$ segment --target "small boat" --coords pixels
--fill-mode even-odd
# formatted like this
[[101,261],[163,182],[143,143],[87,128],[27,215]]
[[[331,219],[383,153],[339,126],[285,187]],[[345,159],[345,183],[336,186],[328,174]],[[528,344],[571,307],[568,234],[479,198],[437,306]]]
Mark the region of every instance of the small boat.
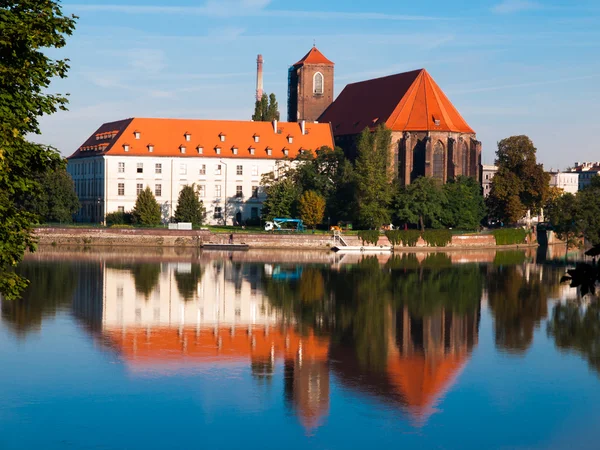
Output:
[[217,243],[204,243],[201,248],[204,250],[237,251],[246,251],[250,248],[248,244],[239,244]]
[[331,249],[338,253],[389,253],[393,251],[392,246],[336,246]]

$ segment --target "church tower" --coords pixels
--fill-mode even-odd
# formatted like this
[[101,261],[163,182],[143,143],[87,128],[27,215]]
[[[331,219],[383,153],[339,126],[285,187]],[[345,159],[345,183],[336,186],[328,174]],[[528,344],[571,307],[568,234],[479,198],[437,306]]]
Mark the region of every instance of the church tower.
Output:
[[288,75],[288,122],[298,122],[303,120],[315,122],[333,101],[334,89],[334,63],[326,58],[314,45],[311,50],[299,61],[290,67]]

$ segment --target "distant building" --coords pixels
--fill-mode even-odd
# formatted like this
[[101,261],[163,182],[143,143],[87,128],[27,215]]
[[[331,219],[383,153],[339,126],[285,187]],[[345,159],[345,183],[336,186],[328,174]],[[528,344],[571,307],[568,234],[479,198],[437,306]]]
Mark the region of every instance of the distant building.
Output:
[[384,125],[392,131],[391,164],[401,184],[408,185],[421,176],[433,177],[443,183],[460,175],[470,176],[480,180],[481,144],[476,138],[475,131],[469,126],[426,70],[420,69],[413,71],[350,84],[345,87],[336,100],[332,103],[318,120],[331,124],[337,145],[341,147],[352,160],[356,155],[356,138],[365,129],[373,130],[380,125]]
[[103,222],[107,213],[132,210],[139,193],[149,186],[162,208],[163,219],[168,220],[174,213],[182,186],[194,184],[207,211],[207,224],[220,224],[259,219],[265,195],[259,188],[262,175],[277,171],[304,150],[315,150],[325,146],[333,148],[333,138],[329,124],[304,123],[165,119],[132,118],[104,124],[68,159],[68,170],[74,181],[81,205],[75,220],[83,222]]
[[570,172],[574,172],[579,174],[579,178],[578,182],[580,190],[591,184],[591,179],[600,174],[600,162],[576,162],[574,167],[569,170]]
[[550,179],[549,185],[552,187],[557,187],[561,189],[566,193],[576,194],[579,189],[579,179],[580,175],[577,173],[569,172],[565,172],[549,171]]
[[290,67],[288,75],[288,122],[297,122],[303,120],[316,121],[333,101],[334,89],[334,63],[325,57],[317,48],[313,47],[302,59]]
[[495,175],[498,170],[498,167],[494,165],[482,165],[482,176],[481,183],[484,197],[488,197],[491,190],[491,182]]

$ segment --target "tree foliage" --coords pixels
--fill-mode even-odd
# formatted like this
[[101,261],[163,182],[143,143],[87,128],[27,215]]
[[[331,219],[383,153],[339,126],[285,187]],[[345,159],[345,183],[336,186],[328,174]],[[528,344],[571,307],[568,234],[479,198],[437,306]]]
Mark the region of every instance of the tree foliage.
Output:
[[255,102],[255,110],[252,116],[252,121],[265,121],[269,122],[275,120],[279,120],[280,114],[278,109],[278,105],[275,94],[271,93],[268,97],[265,92],[261,98]]
[[26,204],[27,209],[37,214],[44,222],[53,222],[68,223],[72,222],[73,216],[78,211],[80,206],[78,197],[75,191],[74,183],[64,166],[58,168],[49,170],[42,174],[39,181],[43,188],[42,194],[31,198]]
[[509,137],[498,142],[498,149],[496,153],[496,163],[498,170],[492,181],[490,194],[487,200],[487,204],[492,216],[507,223],[516,223],[526,215],[527,211],[537,212],[544,205],[548,195],[550,175],[544,172],[542,164],[538,164],[536,158],[536,149],[532,141],[526,135]]
[[359,226],[369,229],[379,229],[382,225],[390,222],[390,208],[393,196],[393,188],[390,180],[389,165],[389,158],[391,142],[391,131],[383,126],[379,126],[373,133],[368,128],[362,132],[357,142],[358,156],[355,167],[355,201],[357,209],[357,219]]
[[[293,217],[296,215],[299,192],[298,188],[290,177],[286,177],[282,179],[273,181],[270,185],[266,185],[265,189],[267,196],[263,204],[262,213],[263,219],[268,220],[278,217]],[[267,183],[263,178],[263,183]]]
[[138,196],[132,214],[135,223],[148,226],[159,225],[161,221],[161,208],[148,185]]
[[49,57],[48,49],[57,49],[65,46],[67,36],[73,33],[76,18],[64,16],[58,2],[50,0],[23,0],[18,2],[3,2],[0,6],[0,221],[0,291],[8,298],[14,298],[26,286],[26,281],[14,273],[13,268],[22,258],[25,251],[36,249],[31,230],[38,218],[23,206],[27,200],[41,196],[43,192],[39,177],[48,170],[60,167],[63,163],[58,152],[52,148],[26,141],[27,134],[39,134],[39,117],[66,109],[67,100],[65,96],[47,93],[53,77],[65,78],[69,67],[66,60],[54,60]]
[[174,217],[179,222],[189,222],[196,226],[202,225],[206,215],[206,211],[202,202],[199,198],[198,194],[195,189],[194,185],[187,185],[182,188],[179,194],[177,206]]
[[446,213],[447,199],[445,194],[438,182],[432,178],[424,177],[419,177],[412,183],[405,187],[400,187],[396,196],[395,214],[398,221],[403,223],[416,224],[422,231],[426,228],[440,228],[443,223],[444,217]]
[[477,230],[487,213],[485,202],[481,187],[476,178],[461,176],[454,180],[451,180],[443,187],[447,201],[446,213],[443,221],[445,226],[462,230]]
[[299,213],[300,217],[306,225],[314,229],[316,225],[318,225],[322,223],[326,206],[324,197],[314,191],[305,191],[300,198],[299,203]]

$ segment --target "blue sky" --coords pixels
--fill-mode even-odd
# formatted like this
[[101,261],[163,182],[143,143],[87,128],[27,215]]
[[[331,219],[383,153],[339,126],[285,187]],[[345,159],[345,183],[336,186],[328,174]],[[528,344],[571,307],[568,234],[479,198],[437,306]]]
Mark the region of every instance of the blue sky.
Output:
[[283,118],[286,114],[287,69],[308,51],[315,40],[318,48],[335,63],[336,96],[347,83],[424,67],[430,72],[483,142],[485,164],[493,162],[497,141],[513,134],[529,134],[538,148],[538,159],[548,168],[565,168],[579,160],[600,160],[600,5],[596,0],[556,1],[503,0],[455,1],[430,0],[425,2],[341,0],[291,2],[282,0],[70,0],[62,2],[65,11],[79,16],[77,29],[64,50],[52,52],[53,56],[71,58],[69,79],[54,82],[51,91],[70,92],[70,110],[42,119],[43,137],[35,139],[58,147],[65,156],[71,154],[101,123],[134,116],[227,119],[249,119],[253,111],[256,55],[262,52],[265,62],[265,91],[276,93]]

